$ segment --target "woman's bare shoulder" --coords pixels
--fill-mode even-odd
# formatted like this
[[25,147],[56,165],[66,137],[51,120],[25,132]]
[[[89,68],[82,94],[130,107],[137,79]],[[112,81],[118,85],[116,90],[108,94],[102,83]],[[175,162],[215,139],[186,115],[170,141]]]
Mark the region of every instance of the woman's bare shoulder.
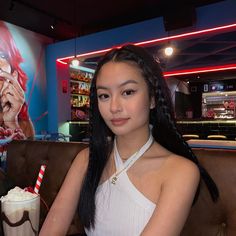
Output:
[[198,169],[197,165],[191,160],[185,157],[175,154],[171,153],[169,157],[169,165],[175,165],[176,167],[183,168]]
[[179,170],[187,170],[192,171],[198,173],[199,171],[197,166],[193,161],[186,158],[182,156],[176,154],[168,150],[157,143],[156,142],[154,148],[153,153],[153,161],[157,157],[155,153],[159,153],[158,154],[159,159],[162,159],[162,170],[163,168],[165,172],[169,170],[171,172],[176,173],[178,169]]
[[166,162],[165,169],[166,172],[169,177],[169,179],[171,179],[175,180],[187,178],[186,180],[186,182],[188,178],[191,182],[191,180],[195,181],[194,180],[198,182],[200,177],[200,174],[198,166],[191,160],[188,159],[182,156],[181,156],[171,153],[168,157]]
[[73,166],[85,168],[87,167],[89,160],[89,148],[86,148],[82,150],[78,153],[73,162]]

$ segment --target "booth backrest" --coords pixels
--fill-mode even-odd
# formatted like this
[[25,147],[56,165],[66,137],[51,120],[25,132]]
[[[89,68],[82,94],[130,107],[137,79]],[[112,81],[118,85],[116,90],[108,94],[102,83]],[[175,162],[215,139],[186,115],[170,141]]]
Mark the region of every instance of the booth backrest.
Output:
[[217,185],[220,193],[220,199],[215,203],[213,203],[204,183],[201,183],[201,188],[199,198],[196,203],[192,208],[189,216],[183,231],[182,236],[235,236],[236,234],[236,164],[236,150],[220,149],[198,148],[193,150],[198,158],[203,167],[207,170]]
[[[46,169],[42,183],[39,192],[42,200],[41,203],[41,213],[40,211],[41,225],[44,220],[48,211],[48,209],[51,205],[57,194],[65,177],[66,174],[70,167],[73,160],[79,152],[88,145],[84,143],[68,142],[44,141],[36,141],[24,140],[22,141],[14,141],[10,143],[7,149],[7,159],[6,168],[7,178],[11,180],[14,184],[23,188],[29,186],[33,186],[35,185],[40,167],[42,164],[46,164]],[[79,228],[80,226],[75,221],[73,223],[71,231],[77,231],[77,224]]]
[[[223,235],[232,236],[236,236],[236,158],[236,150],[232,150],[203,148],[195,148],[193,150],[204,168],[207,169],[219,188],[220,193],[220,197],[217,203],[213,203],[204,183],[201,183],[201,188],[199,197],[196,203],[192,208],[189,216],[181,236],[218,236]],[[34,186],[41,164],[46,164],[47,166],[42,184],[40,190],[41,197],[49,208],[58,192],[68,170],[73,160],[78,152],[86,147],[88,144],[72,142],[57,142],[35,141],[24,140],[26,141],[14,141],[9,144],[7,154],[7,167],[6,172],[8,177],[17,185],[21,187]],[[74,233],[81,231],[81,227],[75,217],[70,232]],[[47,213],[47,209],[43,202],[41,205],[41,224]]]

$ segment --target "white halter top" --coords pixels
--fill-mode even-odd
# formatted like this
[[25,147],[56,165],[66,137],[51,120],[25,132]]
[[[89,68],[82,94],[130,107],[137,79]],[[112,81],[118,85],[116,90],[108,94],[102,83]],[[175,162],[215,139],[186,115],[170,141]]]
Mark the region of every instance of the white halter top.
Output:
[[151,217],[156,205],[144,196],[131,182],[126,172],[143,154],[151,145],[154,137],[150,136],[147,142],[139,151],[134,154],[123,163],[115,144],[114,147],[114,155],[117,177],[115,184],[112,183],[112,179],[115,175],[112,176],[98,187],[96,194],[96,206],[95,225],[94,229],[89,230],[85,229],[87,236],[136,236],[140,235]]

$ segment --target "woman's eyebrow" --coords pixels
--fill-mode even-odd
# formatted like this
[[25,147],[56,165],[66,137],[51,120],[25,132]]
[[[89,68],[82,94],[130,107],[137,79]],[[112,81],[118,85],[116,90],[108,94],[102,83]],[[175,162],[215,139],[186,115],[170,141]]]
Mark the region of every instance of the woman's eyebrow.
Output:
[[104,86],[99,85],[97,86],[96,87],[97,91],[99,89],[103,89],[107,90],[108,88]]
[[[131,83],[132,84],[137,84],[139,83],[135,80],[129,80],[125,81],[118,86],[121,87]],[[106,89],[104,90],[110,89],[108,87],[100,85],[99,85],[95,87],[98,89],[96,90],[101,89]]]
[[133,84],[137,84],[139,83],[135,80],[128,80],[124,82],[119,85],[119,87],[121,87],[128,84],[132,83]]

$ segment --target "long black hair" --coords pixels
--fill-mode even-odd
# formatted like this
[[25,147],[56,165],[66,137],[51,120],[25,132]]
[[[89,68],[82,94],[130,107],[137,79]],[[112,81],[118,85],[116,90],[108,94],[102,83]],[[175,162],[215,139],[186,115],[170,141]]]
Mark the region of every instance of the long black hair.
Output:
[[97,77],[103,65],[111,61],[116,62],[120,62],[135,63],[140,70],[148,86],[150,97],[155,98],[155,107],[150,110],[150,124],[153,126],[152,131],[152,135],[157,142],[175,154],[180,155],[192,161],[198,166],[201,176],[208,188],[213,201],[218,199],[219,193],[216,185],[205,169],[201,166],[191,149],[176,128],[173,109],[169,90],[163,77],[159,62],[154,59],[144,48],[132,45],[125,45],[125,46],[111,50],[106,54],[98,64],[91,86],[90,95],[90,132],[89,155],[89,162],[87,172],[84,179],[80,195],[78,210],[81,222],[86,228],[93,227],[95,222],[95,212],[96,208],[95,203],[95,193],[105,166],[111,153],[113,145],[114,135],[105,123],[100,114],[98,107],[98,103],[96,87],[96,83]]

